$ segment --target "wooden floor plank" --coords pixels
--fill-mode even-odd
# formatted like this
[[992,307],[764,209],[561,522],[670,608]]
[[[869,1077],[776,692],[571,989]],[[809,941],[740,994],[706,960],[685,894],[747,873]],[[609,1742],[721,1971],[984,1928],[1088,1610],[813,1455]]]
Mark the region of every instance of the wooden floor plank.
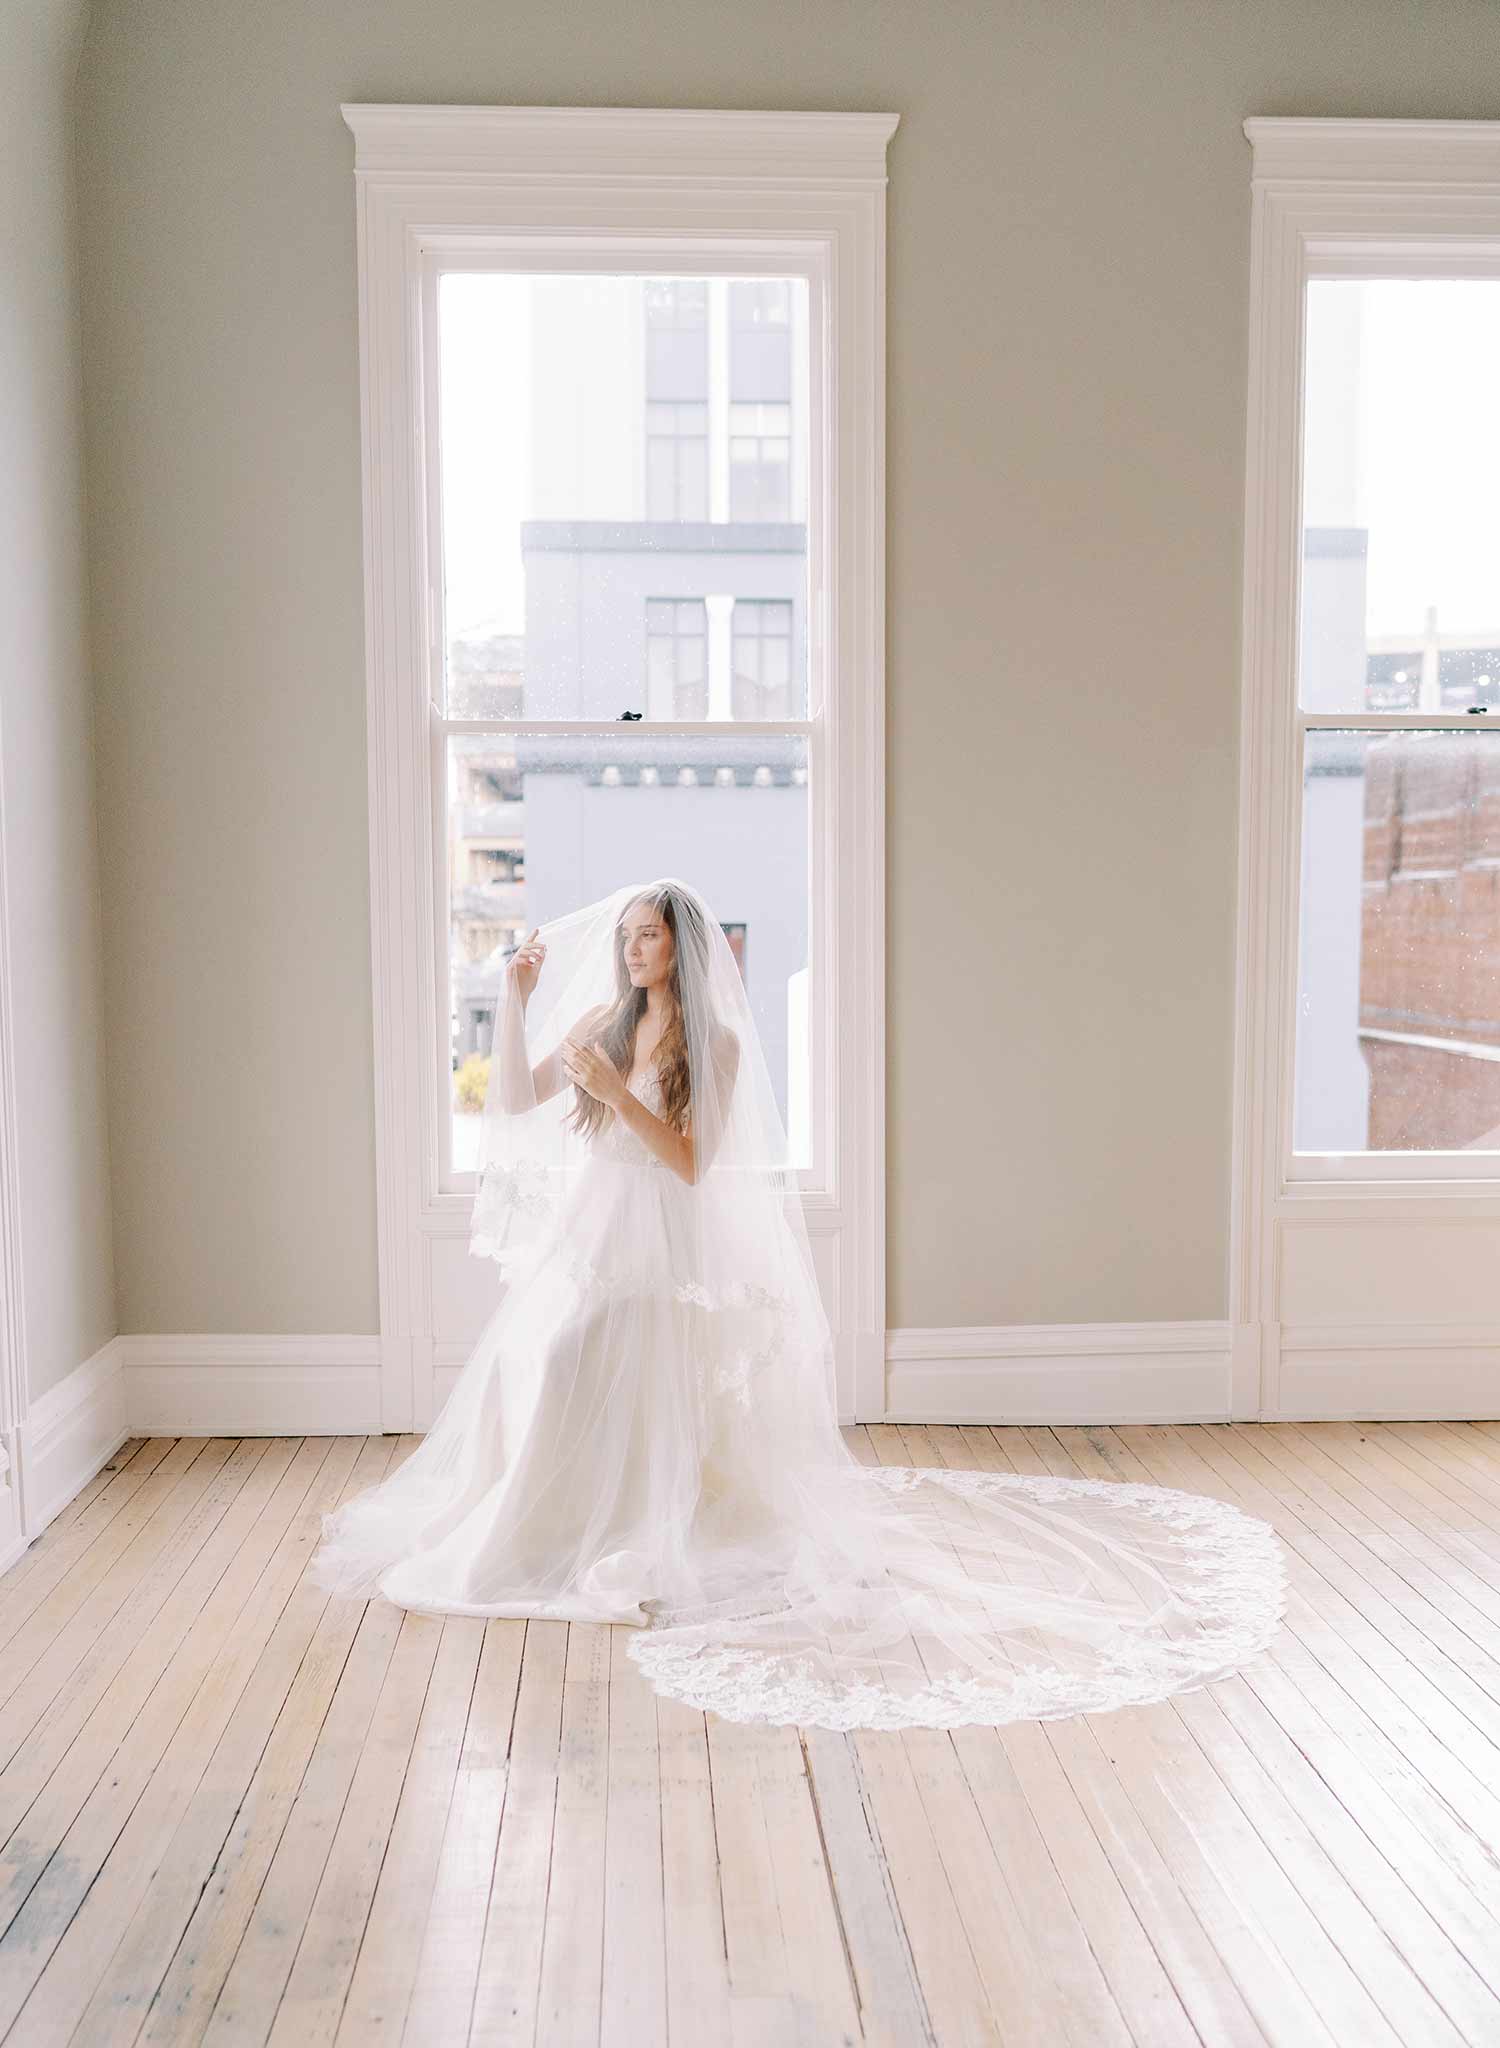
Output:
[[507,1760],[514,1728],[526,1624],[498,1618],[487,1623],[436,1874],[402,2038],[418,2048],[423,2044],[465,2040],[470,2025],[508,1779]]
[[547,1913],[538,1996],[537,2048],[570,2048],[599,2039],[601,2007],[610,1697],[610,1631],[604,1626],[570,1622],[563,1686],[557,1797],[553,1826]]
[[433,1893],[484,1637],[483,1620],[451,1615],[442,1622],[442,1634],[367,1923],[335,2039],[349,2048],[401,2039],[420,1958],[427,1913]]
[[213,1516],[222,1501],[226,1464],[229,1486],[235,1490],[255,1457],[255,1448],[229,1439],[211,1439],[194,1446],[191,1453],[176,1446],[66,1576],[27,1617],[8,1640],[0,1670],[0,1701],[10,1702],[30,1674],[41,1669],[50,1685],[61,1682],[159,1558],[171,1561],[178,1539]]
[[665,1987],[668,2043],[727,2042],[730,2037],[728,1964],[714,1802],[705,1715],[678,1702],[659,1698],[656,1703],[660,1791],[664,1942],[668,1964]]
[[[1054,1753],[1146,1938],[1150,1942],[1189,2023],[1203,2039],[1230,2044],[1281,2038],[1275,2029],[1291,2014],[1309,2041],[1318,2039],[1320,2024],[1237,1907],[1232,1895],[1190,1834],[1163,1824],[1172,1820],[1148,1794],[1155,1789],[1149,1766],[1143,1770],[1141,1728],[1122,1713],[1084,1722],[1077,1717],[1048,1724],[1038,1732]],[[1082,1475],[1050,1430],[994,1430],[970,1440],[970,1449],[980,1466],[1074,1478]]]
[[445,1625],[435,1616],[405,1612],[345,1805],[286,1980],[268,2038],[275,2048],[324,2048],[335,2040],[365,1933]]
[[[1232,1483],[1246,1485],[1245,1505],[1260,1500],[1287,1546],[1292,1565],[1289,1627],[1357,1705],[1376,1704],[1382,1724],[1459,1818],[1500,1840],[1500,1805],[1490,1760],[1495,1748],[1474,1720],[1452,1706],[1453,1691],[1463,1691],[1462,1677],[1447,1659],[1423,1646],[1416,1662],[1390,1638],[1400,1634],[1399,1621],[1371,1590],[1356,1584],[1309,1527],[1303,1514],[1282,1512],[1281,1501],[1296,1484],[1281,1473],[1275,1458],[1242,1434],[1219,1439],[1229,1446]],[[1210,1450],[1196,1437],[1193,1450],[1157,1451],[1159,1476],[1184,1486],[1225,1481],[1224,1472],[1209,1463]]]
[[295,1953],[295,1933],[306,1923],[399,1631],[400,1613],[385,1603],[330,1602],[319,1624],[315,1652],[305,1659],[290,1696],[164,1976],[141,2033],[142,2048],[192,2048],[199,2043],[266,2039]]
[[[887,1859],[865,1789],[858,1750],[850,1736],[817,1728],[804,1731],[803,1741],[825,1854],[833,1881],[859,2005],[863,2039],[877,2048],[922,2048],[936,2038],[917,1975]],[[676,1975],[680,1960],[675,1946],[669,1946],[671,1973]]]
[[655,1693],[627,1654],[627,1631],[616,1627],[611,1645],[602,1978],[601,2042],[604,2048],[633,2048],[642,2041],[666,2042],[667,2030],[665,1909],[661,1769]]
[[[1299,1728],[1298,1740],[1316,1740],[1330,1770],[1340,1768],[1323,1737],[1335,1739],[1370,1788],[1387,1827],[1396,1826],[1399,1838],[1406,1842],[1409,1831],[1421,1835],[1442,1867],[1452,1872],[1464,1899],[1500,1912],[1500,1866],[1487,1840],[1471,1831],[1461,1803],[1452,1806],[1431,1779],[1444,1775],[1435,1765],[1441,1750],[1425,1741],[1413,1723],[1403,1722],[1398,1701],[1393,1708],[1381,1700],[1378,1684],[1360,1683],[1369,1674],[1339,1656],[1317,1615],[1294,1596],[1286,1627],[1244,1674],[1257,1692],[1273,1686],[1284,1726]],[[1223,1471],[1227,1483],[1243,1487],[1243,1503],[1252,1511],[1277,1516],[1276,1496],[1264,1492],[1241,1461],[1215,1449],[1215,1431],[1199,1430],[1193,1440],[1204,1458]],[[1489,1945],[1500,1939],[1500,1928],[1490,1923]],[[1427,1768],[1425,1776],[1413,1759],[1413,1749]]]
[[7,1842],[65,1758],[69,1796],[80,1801],[89,1783],[84,1774],[90,1758],[101,1763],[112,1747],[109,1738],[132,1721],[200,1616],[205,1602],[226,1571],[242,1565],[246,1543],[297,1454],[297,1440],[274,1441],[256,1463],[247,1455],[241,1470],[243,1481],[200,1546],[185,1542],[108,1622],[91,1645],[48,1697],[34,1672],[0,1712],[10,1759],[0,1779],[0,1842]]
[[1239,1673],[1157,1705],[1044,1723],[847,1735],[729,1723],[654,1696],[617,1628],[408,1614],[384,1601],[328,1599],[304,1576],[325,1508],[410,1454],[419,1439],[132,1439],[0,1581],[0,2043],[5,2048],[304,2048],[304,2044],[585,2044],[594,2048],[1342,2048],[1487,2048],[1500,2039],[1500,1423],[1121,1425],[1114,1428],[881,1424],[844,1433],[860,1461],[1141,1481],[1215,1495],[1273,1522],[1291,1568],[1285,1626]]
[[96,1476],[95,1483],[59,1514],[0,1579],[0,1649],[45,1594],[70,1572],[100,1534],[135,1495],[158,1464],[180,1443],[179,1438],[138,1439],[135,1454],[127,1458],[128,1444]]
[[485,2048],[510,2048],[535,2041],[558,1783],[568,1625],[560,1621],[526,1621],[519,1692],[509,1758],[509,1778],[481,1949],[469,2039]]
[[[154,1692],[0,1948],[0,1996],[48,1956],[15,2034],[16,2043],[49,2044],[77,2025],[140,1901],[140,1870],[154,1870],[208,1770],[213,1788],[231,1759],[259,1754],[327,1597],[299,1584],[323,1513],[337,1501],[360,1454],[362,1439],[333,1439],[302,1500],[291,1498],[309,1477],[294,1462],[287,1472],[290,1518],[270,1558],[247,1589],[248,1570],[226,1574],[164,1681]],[[64,1900],[73,1906],[66,1926],[57,1926]],[[274,1496],[264,1518],[277,1530]],[[233,1799],[233,1788],[219,1794],[221,1806]],[[247,1548],[251,1568],[260,1560]]]
[[[1299,1748],[1275,1723],[1244,1679],[1231,1679],[1181,1699],[1176,1710],[1266,1838],[1290,1844],[1298,1864],[1306,1863],[1307,1851],[1296,1835],[1300,1829],[1326,1854],[1367,1914],[1361,1938],[1367,1950],[1377,1930],[1391,1945],[1376,1966],[1398,1992],[1398,2000],[1383,1996],[1381,2004],[1403,2035],[1464,2040],[1500,2035],[1500,2000],[1452,1938],[1442,1919],[1379,1850],[1379,1835],[1368,1833],[1318,1775]],[[1414,1993],[1413,1985],[1424,1986],[1451,2024],[1443,2029]],[[1392,1972],[1391,1955],[1400,1960],[1402,1969]],[[1364,1964],[1367,1982],[1375,1970]],[[1225,1739],[1231,1729],[1239,1742]]]

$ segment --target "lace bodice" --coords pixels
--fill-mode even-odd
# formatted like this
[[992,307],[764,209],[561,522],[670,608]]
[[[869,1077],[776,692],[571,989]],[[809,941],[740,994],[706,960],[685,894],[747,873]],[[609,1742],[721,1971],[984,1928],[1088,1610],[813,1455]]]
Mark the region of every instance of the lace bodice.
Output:
[[[591,1141],[594,1154],[629,1164],[659,1166],[664,1164],[614,1112]],[[637,1081],[627,1083],[627,1090],[655,1114],[660,1114],[662,1097],[660,1075],[653,1063]]]

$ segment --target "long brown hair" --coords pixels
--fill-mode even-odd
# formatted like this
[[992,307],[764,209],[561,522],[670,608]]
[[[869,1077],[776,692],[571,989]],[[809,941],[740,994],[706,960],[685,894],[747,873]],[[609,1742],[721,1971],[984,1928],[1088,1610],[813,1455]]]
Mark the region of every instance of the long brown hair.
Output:
[[[616,989],[614,1001],[596,1014],[587,1031],[591,1041],[597,1039],[602,1052],[627,1080],[633,1064],[637,1027],[647,1005],[647,991],[632,984],[625,959],[624,919],[637,907],[649,908],[672,933],[673,953],[667,984],[667,1017],[652,1059],[661,1084],[663,1120],[678,1131],[686,1131],[691,1102],[691,1086],[681,984],[682,944],[678,903],[673,890],[646,891],[626,904],[614,929],[613,960]],[[587,1138],[600,1128],[612,1110],[580,1088],[575,1088],[575,1107],[569,1122],[574,1130]]]

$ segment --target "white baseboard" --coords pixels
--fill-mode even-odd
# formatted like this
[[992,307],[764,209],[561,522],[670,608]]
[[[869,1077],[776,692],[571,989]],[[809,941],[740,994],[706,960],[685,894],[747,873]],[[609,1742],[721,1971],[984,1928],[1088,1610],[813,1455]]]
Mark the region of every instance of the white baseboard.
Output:
[[358,1434],[380,1432],[380,1339],[361,1336],[130,1335],[117,1340],[124,1352],[130,1424],[135,1434],[219,1436]]
[[[893,1330],[887,1339],[887,1418],[892,1421],[1082,1423],[1226,1419],[1229,1413],[1231,1338],[1227,1322],[1175,1322]],[[144,1434],[307,1434],[376,1431],[380,1428],[379,1339],[359,1337],[205,1337],[123,1337],[131,1429]],[[440,1407],[468,1356],[468,1346],[446,1343],[433,1346],[434,1394]]]
[[15,1470],[7,1475],[6,1527],[0,1531],[0,1571],[6,1570],[128,1438],[127,1391],[119,1338],[115,1338],[39,1397],[17,1429],[14,1438]]
[[1143,1323],[900,1329],[888,1333],[886,1420],[953,1423],[1090,1424],[1227,1419],[1230,1411],[1231,1333],[1227,1322]]
[[1275,1387],[1268,1388],[1263,1410],[1264,1420],[1500,1420],[1500,1326],[1455,1324],[1394,1326],[1286,1325],[1281,1328]]
[[[0,1571],[4,1569],[130,1435],[358,1435],[380,1431],[380,1340],[362,1336],[192,1336],[119,1336],[38,1401],[13,1440],[17,1472],[0,1472]],[[1064,1425],[1227,1420],[1231,1411],[1233,1332],[1226,1322],[1184,1322],[897,1329],[887,1333],[885,1413],[867,1421]],[[1500,1417],[1500,1329],[1454,1326],[1283,1329],[1277,1386],[1267,1388],[1261,1419],[1492,1419]],[[466,1345],[433,1346],[434,1390],[440,1406],[469,1353]]]

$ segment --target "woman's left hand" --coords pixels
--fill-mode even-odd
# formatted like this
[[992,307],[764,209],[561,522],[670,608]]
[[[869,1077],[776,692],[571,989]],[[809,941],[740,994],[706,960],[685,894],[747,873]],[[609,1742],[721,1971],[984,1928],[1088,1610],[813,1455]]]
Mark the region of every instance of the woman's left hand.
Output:
[[610,1107],[617,1107],[626,1092],[624,1080],[611,1060],[600,1051],[597,1039],[589,1046],[568,1038],[564,1041],[562,1052],[563,1068],[569,1079],[586,1093]]

